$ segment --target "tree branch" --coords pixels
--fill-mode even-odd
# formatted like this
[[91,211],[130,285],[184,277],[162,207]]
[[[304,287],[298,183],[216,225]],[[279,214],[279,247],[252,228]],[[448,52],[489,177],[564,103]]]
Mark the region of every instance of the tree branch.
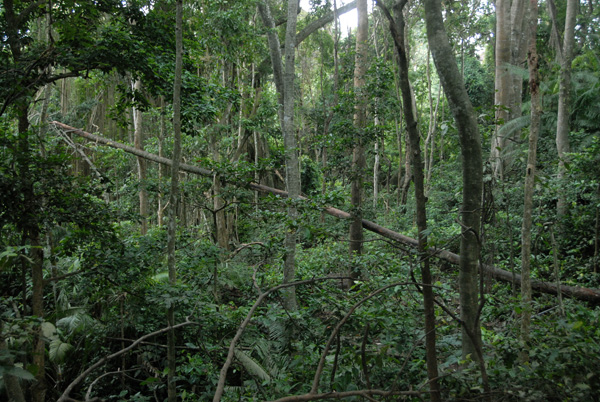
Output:
[[131,350],[148,338],[179,328],[197,323],[189,321],[164,328],[145,335],[139,338],[130,345],[112,354],[102,358],[83,372],[70,383],[56,402],[65,402],[71,400],[69,396],[70,392],[72,392],[74,388],[94,370],[106,362],[123,354]]

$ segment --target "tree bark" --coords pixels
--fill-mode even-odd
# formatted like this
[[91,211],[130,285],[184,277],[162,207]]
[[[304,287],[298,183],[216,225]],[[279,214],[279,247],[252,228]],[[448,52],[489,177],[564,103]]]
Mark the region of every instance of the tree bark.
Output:
[[557,123],[556,142],[559,160],[557,177],[559,184],[557,207],[557,216],[559,219],[565,216],[567,209],[567,203],[565,195],[565,188],[564,179],[566,172],[567,153],[570,151],[569,134],[570,127],[569,123],[570,113],[569,103],[570,99],[571,77],[571,66],[573,58],[574,39],[574,35],[577,11],[578,11],[579,1],[575,0],[568,0],[567,7],[563,47],[563,57],[561,61],[560,79],[559,86],[559,97]]
[[[528,156],[525,179],[523,219],[522,228],[522,249],[521,292],[522,311],[521,320],[521,338],[525,345],[529,344],[530,336],[530,327],[532,308],[532,296],[530,271],[531,249],[531,234],[533,203],[534,183],[536,168],[537,143],[540,126],[541,104],[539,87],[538,58],[536,46],[537,34],[538,0],[530,0],[530,39],[528,56],[529,78],[529,83],[531,98],[531,117]],[[528,361],[527,346],[523,348],[523,359]]]
[[[282,128],[284,140],[286,176],[286,185],[290,200],[288,211],[289,227],[286,234],[285,243],[285,256],[283,278],[283,283],[288,283],[294,281],[295,271],[295,261],[296,237],[298,213],[296,204],[300,196],[301,188],[298,148],[295,132],[294,117],[294,106],[295,96],[294,92],[296,31],[298,8],[298,0],[288,0],[288,13],[285,40],[285,48],[284,55],[285,63],[283,79],[283,111]],[[293,311],[297,310],[295,287],[289,287],[284,290],[284,303],[286,308]]]
[[[479,324],[478,283],[478,274],[480,251],[480,241],[479,237],[482,193],[483,186],[482,157],[480,137],[475,114],[467,93],[444,27],[440,0],[424,0],[428,40],[439,76],[450,105],[458,130],[462,156],[462,174],[463,182],[461,215],[463,230],[460,247],[461,252],[459,278],[461,312],[460,317],[463,322],[462,345],[463,359],[468,355],[476,357],[476,349],[481,348],[481,332]],[[475,338],[472,340],[469,333]]]

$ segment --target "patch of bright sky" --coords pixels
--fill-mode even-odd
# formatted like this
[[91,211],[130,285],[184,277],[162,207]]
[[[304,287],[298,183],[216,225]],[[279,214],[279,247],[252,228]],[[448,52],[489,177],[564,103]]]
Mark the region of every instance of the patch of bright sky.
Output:
[[[342,37],[346,37],[349,31],[355,29],[357,26],[357,12],[356,8],[352,10],[339,16],[340,28],[340,32]],[[308,12],[312,11],[311,0],[300,0],[300,6],[303,10]],[[351,0],[337,0],[337,9],[343,6],[346,4],[351,2]],[[371,6],[369,3],[369,7]]]

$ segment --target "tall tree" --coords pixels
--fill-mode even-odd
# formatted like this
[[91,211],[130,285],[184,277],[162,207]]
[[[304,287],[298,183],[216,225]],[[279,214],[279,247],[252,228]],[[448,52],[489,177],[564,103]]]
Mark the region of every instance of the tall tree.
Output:
[[[522,248],[521,297],[523,305],[521,319],[521,338],[526,346],[529,341],[532,301],[530,269],[531,249],[531,235],[533,202],[534,184],[536,169],[537,144],[540,126],[541,106],[540,82],[538,68],[537,40],[538,6],[538,0],[530,0],[530,14],[529,29],[530,33],[528,57],[529,79],[529,86],[531,98],[531,119],[529,137],[529,145],[525,179],[522,233]],[[527,360],[527,345],[523,350],[523,358]]]
[[[354,77],[355,108],[354,127],[356,134],[352,157],[351,190],[352,219],[349,231],[349,249],[351,258],[362,253],[363,243],[362,212],[364,170],[366,166],[364,136],[367,120],[367,95],[365,85],[368,51],[368,9],[366,0],[357,0],[357,6],[358,22],[356,36]],[[353,267],[350,276],[354,278],[358,277],[359,273]]]
[[[182,0],[176,0],[176,24],[175,29],[176,43],[175,74],[173,88],[173,161],[171,168],[171,175],[169,209],[168,234],[168,242],[167,246],[169,282],[173,287],[176,282],[176,264],[175,251],[176,229],[176,219],[179,190],[179,169],[181,157],[181,96],[183,65],[183,7]],[[168,375],[168,402],[176,402],[177,398],[175,378],[176,370],[176,353],[175,330],[171,328],[168,333],[167,345]],[[174,307],[172,304],[168,307],[167,314],[168,327],[173,327],[175,325],[174,318]]]
[[440,0],[424,0],[428,41],[437,70],[455,120],[459,136],[462,158],[462,178],[463,182],[461,214],[462,233],[460,247],[460,261],[459,280],[462,328],[462,349],[463,357],[470,355],[477,358],[477,351],[481,349],[481,332],[479,324],[478,279],[480,248],[480,239],[481,205],[483,185],[482,156],[480,137],[475,113],[469,98],[443,23]]
[[423,284],[422,291],[424,300],[425,314],[426,358],[431,400],[435,402],[441,400],[438,376],[434,298],[430,265],[430,257],[427,251],[427,218],[423,160],[420,147],[420,136],[416,111],[413,107],[412,97],[412,90],[409,78],[408,56],[405,47],[405,21],[403,13],[408,0],[400,0],[394,6],[395,21],[389,11],[381,2],[377,1],[378,6],[382,9],[389,21],[390,27],[398,57],[399,79],[404,108],[403,109],[411,152],[411,159],[414,175],[415,195],[417,214],[418,246],[422,280]]
[[[281,128],[283,132],[286,174],[286,186],[289,194],[288,217],[289,222],[285,237],[285,255],[283,273],[283,283],[292,282],[295,275],[296,228],[298,215],[296,204],[300,198],[301,187],[298,154],[298,148],[296,140],[294,122],[294,90],[296,31],[298,8],[298,2],[294,0],[288,0],[287,19],[284,50],[285,67],[282,63],[279,40],[274,30],[275,26],[268,4],[261,1],[258,6],[263,22],[269,30],[267,34],[275,82],[280,102],[279,112]],[[284,304],[287,309],[296,310],[297,304],[294,286],[284,289]]]
[[[556,143],[559,158],[558,173],[559,188],[564,189],[564,178],[566,171],[567,154],[570,150],[569,131],[569,127],[570,111],[569,107],[571,84],[571,66],[573,58],[575,24],[579,5],[579,0],[568,0],[567,5],[563,43],[560,75],[558,113],[557,120]],[[565,191],[559,190],[557,204],[557,214],[559,218],[563,217],[567,211],[567,204],[565,195]]]

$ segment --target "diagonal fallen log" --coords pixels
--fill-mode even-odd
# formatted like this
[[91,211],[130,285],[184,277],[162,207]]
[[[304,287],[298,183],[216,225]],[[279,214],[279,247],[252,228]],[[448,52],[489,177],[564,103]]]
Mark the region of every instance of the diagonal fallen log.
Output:
[[[172,160],[154,154],[92,134],[53,120],[50,124],[66,133],[72,133],[94,142],[116,148],[161,164],[172,166]],[[417,240],[396,232],[370,221],[363,219],[362,224],[365,229],[391,240],[415,248],[419,245]],[[561,285],[560,290],[565,296],[600,305],[600,290],[575,286]],[[513,282],[520,287],[521,275],[515,274],[513,280],[513,274],[505,270],[489,265],[483,265],[482,270],[491,277],[498,280],[511,283]],[[430,249],[433,256],[455,265],[459,265],[460,259],[459,255],[443,249]],[[559,292],[557,286],[553,283],[541,281],[532,281],[531,287],[535,291],[555,295]],[[246,187],[258,191],[286,197],[288,192],[255,183],[249,183]],[[212,176],[214,172],[210,170],[186,164],[180,164],[180,170],[204,176]],[[333,207],[325,207],[324,212],[341,219],[350,219],[350,213]]]

